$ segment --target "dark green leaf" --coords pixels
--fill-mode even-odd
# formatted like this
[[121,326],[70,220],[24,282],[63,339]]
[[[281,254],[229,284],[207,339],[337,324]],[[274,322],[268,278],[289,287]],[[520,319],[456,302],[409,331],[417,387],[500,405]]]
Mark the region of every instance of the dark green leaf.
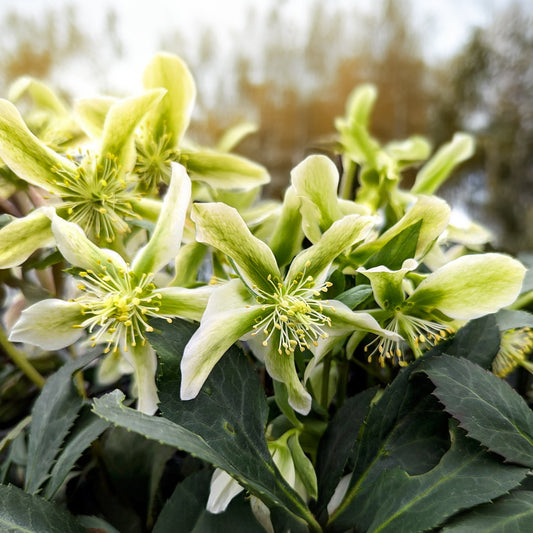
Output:
[[40,497],[27,494],[15,486],[0,485],[0,531],[6,533],[86,533],[85,529],[68,512]]
[[359,305],[365,301],[373,292],[371,286],[367,284],[360,284],[338,295],[335,299],[343,303],[352,309],[355,309]]
[[150,335],[150,341],[156,350],[161,364],[161,372],[158,380],[160,403],[160,408],[164,416],[176,424],[199,436],[210,450],[211,460],[206,456],[200,456],[229,473],[269,506],[281,504],[298,517],[311,516],[308,508],[278,472],[269,453],[264,433],[267,419],[267,405],[264,391],[257,374],[241,350],[234,346],[224,355],[211,372],[197,398],[184,402],[179,397],[181,375],[180,363],[184,348],[197,326],[176,319],[171,325],[160,319],[152,323],[157,331]]
[[436,386],[434,393],[442,403],[447,411],[460,422],[460,426],[467,430],[469,436],[476,439],[492,451],[499,453],[508,461],[533,467],[533,413],[524,400],[507,383],[488,371],[465,359],[445,356],[426,359],[422,369]]
[[475,532],[498,533],[530,533],[533,521],[533,492],[527,491],[516,491],[504,496],[494,502],[481,505],[469,512],[453,520],[443,529],[441,533],[471,533]]
[[420,358],[405,369],[401,371],[377,402],[373,404],[360,430],[354,469],[345,499],[341,507],[334,513],[333,520],[340,514],[341,524],[351,521],[360,504],[354,501],[358,493],[372,486],[383,472],[400,465],[407,473],[414,475],[426,472],[437,465],[449,445],[447,417],[431,393],[433,387],[429,381],[413,374],[426,358]]
[[79,515],[77,518],[78,522],[84,527],[90,531],[94,531],[94,533],[120,533],[118,530],[104,520],[100,518],[95,516],[83,515]]
[[71,380],[72,375],[95,359],[96,355],[94,353],[69,362],[62,367],[52,376],[48,379],[33,407],[28,446],[28,459],[25,482],[25,490],[29,493],[36,493],[47,478],[62,444],[82,405],[82,399],[76,391]]
[[528,469],[503,464],[494,456],[485,451],[478,443],[466,437],[462,431],[454,428],[451,424],[452,446],[435,468],[423,475],[411,476],[401,469],[384,470],[376,481],[364,491],[357,496],[351,513],[342,515],[335,523],[332,531],[342,531],[346,528],[355,525],[359,530],[371,533],[418,533],[437,526],[461,509],[466,509],[488,501],[507,492],[518,485],[521,479],[527,475]]
[[[179,448],[205,460],[227,471],[260,498],[270,505],[283,505],[296,516],[303,517],[308,521],[314,522],[310,512],[300,498],[285,481],[275,467],[267,449],[266,454],[260,450],[267,447],[262,428],[265,422],[266,405],[257,405],[258,399],[249,396],[258,394],[258,379],[242,354],[237,350],[231,350],[213,370],[198,399],[185,402],[179,401],[179,381],[176,390],[174,382],[160,381],[161,397],[165,399],[164,389],[168,385],[168,393],[173,392],[177,407],[172,416],[183,416],[186,424],[193,427],[194,431],[165,418],[147,416],[122,405],[124,396],[119,390],[94,400],[94,413],[120,426],[141,434],[148,438]],[[174,329],[168,329],[159,337],[169,343],[183,347],[188,338],[180,337],[186,333],[190,336],[192,326],[174,320]],[[226,399],[220,389],[233,395]],[[170,360],[166,371],[175,368]],[[180,353],[170,350],[169,354],[174,352],[178,361]],[[244,414],[248,417],[242,420],[238,418]],[[228,405],[226,400],[238,403]],[[220,404],[213,403],[218,399]]]
[[235,497],[225,512],[215,515],[206,511],[206,505],[208,500],[212,471],[204,470],[190,476],[183,482],[179,484],[163,508],[152,533],[173,533],[180,531],[194,533],[217,533],[224,531],[235,533],[264,533],[264,529],[258,524],[252,513],[249,502],[244,500],[242,496]]
[[533,314],[526,311],[510,310],[502,309],[495,315],[498,326],[501,331],[518,328],[528,327],[533,329]]
[[392,238],[376,253],[369,258],[365,264],[365,268],[370,268],[383,265],[387,266],[390,270],[397,270],[401,269],[403,263],[406,259],[415,257],[419,235],[423,220],[419,219],[418,221],[410,225]]
[[81,415],[80,419],[76,421],[71,434],[68,439],[51,472],[50,479],[45,488],[44,495],[47,499],[53,498],[55,494],[65,480],[79,458],[84,451],[110,424],[88,411]]
[[315,511],[318,517],[322,513],[333,494],[343,474],[349,459],[353,455],[357,437],[362,423],[368,411],[371,401],[376,394],[377,388],[366,390],[347,400],[329,424],[327,429],[321,439],[318,450],[316,468],[318,484],[318,498]]
[[444,352],[449,355],[465,358],[477,364],[486,369],[490,368],[500,346],[500,332],[494,315],[488,315],[471,321],[458,331],[456,335],[446,347]]

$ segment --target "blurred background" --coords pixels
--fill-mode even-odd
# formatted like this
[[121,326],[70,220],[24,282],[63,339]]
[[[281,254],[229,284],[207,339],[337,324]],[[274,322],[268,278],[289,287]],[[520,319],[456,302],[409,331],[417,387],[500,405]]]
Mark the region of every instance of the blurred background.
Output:
[[426,135],[435,146],[448,141],[456,130],[472,132],[477,138],[476,155],[439,193],[451,203],[490,228],[496,236],[495,247],[513,253],[533,249],[533,4],[528,0],[276,0],[185,0],[93,0],[89,2],[69,0],[3,0],[0,21],[0,95],[6,96],[9,85],[20,75],[31,75],[48,82],[68,99],[96,94],[129,95],[141,89],[141,73],[154,52],[162,49],[179,55],[189,64],[197,83],[198,99],[188,136],[199,142],[212,145],[227,128],[243,120],[255,121],[260,129],[242,143],[237,151],[266,165],[274,179],[265,192],[272,197],[280,197],[289,180],[290,170],[308,154],[323,149],[334,134],[334,117],[343,115],[347,96],[358,83],[373,82],[380,90],[370,130],[381,141],[401,139],[415,133]]

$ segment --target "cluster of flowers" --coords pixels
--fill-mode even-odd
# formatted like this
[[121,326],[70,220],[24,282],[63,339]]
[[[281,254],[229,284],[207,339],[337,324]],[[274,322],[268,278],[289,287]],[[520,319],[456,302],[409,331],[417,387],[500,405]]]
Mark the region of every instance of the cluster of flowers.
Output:
[[[194,399],[214,366],[233,343],[243,340],[274,381],[285,385],[289,406],[305,416],[316,396],[312,384],[328,359],[351,358],[358,349],[365,350],[370,365],[406,364],[469,320],[507,307],[518,297],[526,270],[520,262],[504,254],[482,252],[491,235],[475,223],[454,224],[450,206],[433,194],[454,169],[474,152],[471,137],[460,133],[433,155],[426,139],[415,137],[382,146],[369,134],[368,122],[377,93],[372,86],[361,86],[350,95],[345,116],[334,123],[338,132],[335,148],[339,165],[325,155],[311,155],[294,168],[283,202],[259,201],[260,187],[270,180],[264,167],[231,151],[254,128],[245,123],[227,132],[214,149],[206,149],[185,138],[197,92],[188,67],[175,55],[157,54],[143,72],[143,93],[122,100],[104,97],[80,99],[71,111],[48,86],[27,77],[14,84],[8,100],[0,100],[0,186],[5,205],[14,194],[25,197],[14,216],[2,217],[0,267],[19,274],[30,256],[40,255],[46,265],[69,263],[64,283],[45,286],[51,296],[32,303],[26,293],[23,312],[11,312],[10,340],[56,351],[71,345],[102,350],[98,379],[111,383],[124,373],[133,373],[139,410],[152,415],[157,409],[156,356],[147,339],[152,317],[186,319],[200,322],[183,355],[181,399]],[[400,188],[402,173],[407,167],[420,168],[410,191]],[[34,103],[22,116],[15,105],[23,95]]]

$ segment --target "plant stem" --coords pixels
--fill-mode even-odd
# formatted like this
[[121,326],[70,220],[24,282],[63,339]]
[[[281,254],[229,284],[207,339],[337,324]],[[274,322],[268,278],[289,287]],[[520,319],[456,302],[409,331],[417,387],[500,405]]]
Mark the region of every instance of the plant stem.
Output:
[[46,382],[42,375],[38,372],[28,360],[25,354],[14,347],[12,343],[8,339],[3,329],[0,326],[0,345],[15,364],[37,387],[42,388]]
[[340,187],[339,192],[340,197],[344,199],[349,200],[353,199],[352,196],[354,177],[355,177],[356,165],[352,160],[347,157],[343,157],[344,170],[341,179]]

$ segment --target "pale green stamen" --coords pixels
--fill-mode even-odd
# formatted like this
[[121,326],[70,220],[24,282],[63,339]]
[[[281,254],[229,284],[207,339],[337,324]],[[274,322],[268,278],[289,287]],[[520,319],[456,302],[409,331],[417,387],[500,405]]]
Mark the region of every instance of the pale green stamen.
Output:
[[100,272],[88,271],[79,272],[83,280],[77,287],[84,293],[75,300],[82,305],[83,313],[89,317],[76,327],[85,328],[91,333],[98,327],[97,331],[90,338],[93,347],[98,343],[107,343],[104,353],[115,351],[121,346],[126,352],[129,346],[136,346],[138,342],[146,344],[145,333],[154,331],[147,321],[148,317],[160,317],[171,321],[170,317],[164,316],[159,313],[161,295],[155,292],[156,287],[152,282],[153,274],[143,274],[139,277],[130,270],[118,270],[112,266],[107,267],[102,264]]
[[495,358],[492,365],[492,369],[495,374],[500,377],[505,377],[519,366],[526,368],[529,372],[533,373],[533,364],[527,360],[527,356],[533,351],[533,328],[524,327],[505,331],[502,334],[500,349]]
[[328,335],[324,327],[331,327],[331,319],[323,314],[324,302],[316,298],[322,292],[326,292],[332,283],[327,282],[317,289],[311,276],[306,276],[304,271],[296,276],[292,283],[285,284],[269,275],[267,279],[273,288],[268,292],[255,286],[252,289],[266,314],[258,318],[256,323],[253,327],[256,331],[251,335],[256,335],[262,331],[265,336],[262,344],[266,347],[274,335],[279,336],[278,353],[292,354],[298,347],[302,352],[312,345],[317,346],[320,338],[326,339]]
[[[397,310],[393,316],[384,326],[384,328],[405,338],[414,353],[415,357],[419,357],[426,350],[435,345],[445,338],[454,333],[454,329],[448,325],[433,321],[409,315]],[[408,365],[404,358],[401,341],[383,337],[377,337],[365,347],[364,351],[369,352],[374,344],[375,345],[368,357],[368,363],[372,360],[374,356],[378,357],[379,364],[383,367],[388,359],[402,367]]]
[[[124,218],[139,218],[132,208],[132,201],[138,198],[132,190],[132,184],[122,177],[116,156],[107,154],[102,165],[98,164],[96,159],[89,154],[79,154],[82,162],[78,168],[74,178],[62,169],[57,167],[50,169],[58,176],[54,185],[61,190],[59,194],[63,200],[69,216],[69,221],[76,223],[82,227],[88,235],[97,239],[103,239],[108,242],[112,242],[117,234],[124,234],[130,230]],[[79,158],[70,158],[75,161]]]
[[172,137],[168,132],[156,139],[150,135],[144,135],[144,142],[137,142],[136,146],[137,156],[134,172],[139,175],[141,188],[146,191],[152,191],[162,182],[168,184],[171,176],[171,168],[170,164],[176,151],[172,148]]

